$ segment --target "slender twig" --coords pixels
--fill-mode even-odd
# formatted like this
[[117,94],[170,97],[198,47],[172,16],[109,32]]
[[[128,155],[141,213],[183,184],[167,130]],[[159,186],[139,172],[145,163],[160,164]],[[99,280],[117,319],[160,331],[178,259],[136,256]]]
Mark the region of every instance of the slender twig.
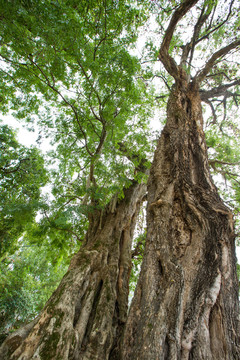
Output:
[[226,165],[234,166],[236,165],[240,165],[240,161],[236,162],[231,162],[223,161],[215,159],[210,160],[212,159],[209,160],[209,165],[211,165],[211,166],[215,164]]
[[217,123],[217,118],[215,109],[211,101],[207,99],[203,99],[205,100],[201,100],[203,101],[208,105],[210,106],[213,117],[213,119],[212,123],[215,124]]
[[211,30],[196,41],[196,44],[200,43],[202,40],[210,38],[209,37],[209,36],[223,26],[228,20],[230,16],[232,11],[232,7],[235,0],[232,0],[229,8],[229,11],[226,18],[219,24],[215,27],[211,29]]

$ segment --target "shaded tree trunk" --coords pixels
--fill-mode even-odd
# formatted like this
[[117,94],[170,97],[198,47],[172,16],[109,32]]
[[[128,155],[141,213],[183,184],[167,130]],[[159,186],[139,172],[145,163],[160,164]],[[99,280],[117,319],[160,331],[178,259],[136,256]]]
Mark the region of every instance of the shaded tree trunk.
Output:
[[197,84],[185,84],[178,81],[172,90],[168,103],[167,122],[157,146],[148,184],[147,237],[145,253],[139,280],[126,326],[123,348],[123,359],[159,360],[192,359],[227,360],[240,359],[238,289],[236,266],[234,224],[232,214],[221,200],[213,183],[208,167],[207,150],[202,125],[201,103]]
[[88,232],[84,243],[80,250],[73,258],[67,272],[56,291],[52,295],[39,317],[25,328],[20,330],[5,340],[0,350],[0,358],[8,360],[23,359],[39,359],[43,360],[62,359],[82,359],[117,359],[119,353],[118,348],[123,328],[126,321],[128,302],[128,286],[131,267],[131,242],[135,225],[141,202],[146,191],[146,186],[134,182],[125,192],[125,198],[116,204],[112,203],[105,211],[96,211],[90,215]]

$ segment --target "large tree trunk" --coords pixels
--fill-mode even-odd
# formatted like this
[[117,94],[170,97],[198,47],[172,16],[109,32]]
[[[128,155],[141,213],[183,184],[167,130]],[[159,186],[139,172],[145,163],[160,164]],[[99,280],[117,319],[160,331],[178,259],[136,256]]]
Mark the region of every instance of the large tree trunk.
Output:
[[120,202],[111,204],[104,212],[96,211],[90,216],[89,228],[85,242],[78,253],[73,257],[68,271],[57,289],[49,300],[39,317],[31,324],[17,332],[12,336],[6,339],[0,350],[0,358],[6,360],[20,360],[37,359],[46,360],[85,359],[94,360],[117,359],[119,353],[118,349],[123,327],[126,321],[128,302],[128,285],[131,266],[131,240],[140,204],[146,191],[146,186],[134,183],[125,192],[125,198]]
[[238,283],[236,273],[235,238],[232,213],[223,203],[219,196],[211,178],[208,166],[207,151],[202,125],[201,103],[197,85],[185,84],[185,88],[182,84],[175,85],[170,95],[167,112],[167,122],[158,144],[151,170],[148,187],[148,199],[147,222],[148,229],[146,246],[142,269],[127,323],[123,348],[123,359],[160,360],[190,359],[227,360],[240,359],[238,289]]

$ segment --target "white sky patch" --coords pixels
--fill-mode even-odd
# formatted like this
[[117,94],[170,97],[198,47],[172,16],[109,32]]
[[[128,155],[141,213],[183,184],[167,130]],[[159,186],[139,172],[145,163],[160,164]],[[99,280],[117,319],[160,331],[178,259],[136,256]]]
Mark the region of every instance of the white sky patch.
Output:
[[240,262],[240,247],[238,246],[236,246],[236,253],[238,261],[239,264]]
[[17,130],[17,139],[19,143],[27,147],[34,146],[38,148],[44,153],[45,153],[53,148],[50,144],[50,139],[44,138],[43,137],[39,143],[37,141],[39,137],[39,131],[38,133],[36,125],[34,130],[31,126],[32,130],[31,131],[19,121],[12,116],[10,115],[6,115],[8,116],[0,116],[0,125],[1,123],[8,125],[15,130]]
[[29,147],[32,145],[36,145],[36,143],[38,136],[35,131],[30,131],[22,126],[15,118],[10,115],[2,117],[1,118],[2,121],[3,119],[3,123],[10,126],[11,127],[15,130],[17,130],[17,138],[19,142],[25,146]]

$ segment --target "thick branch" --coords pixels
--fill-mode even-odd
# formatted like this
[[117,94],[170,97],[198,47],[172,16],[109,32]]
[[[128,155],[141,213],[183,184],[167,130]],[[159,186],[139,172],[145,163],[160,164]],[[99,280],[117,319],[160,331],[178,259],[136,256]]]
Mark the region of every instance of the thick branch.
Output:
[[196,25],[195,25],[194,29],[194,33],[192,39],[192,45],[190,49],[190,53],[189,66],[190,68],[193,58],[194,50],[197,43],[198,38],[202,27],[208,18],[210,14],[204,13],[205,12],[205,8],[204,7],[199,18]]
[[229,53],[230,51],[240,45],[240,39],[234,41],[233,42],[219,50],[215,52],[207,62],[204,68],[200,71],[198,73],[195,77],[194,79],[200,84],[204,79],[211,69],[217,60],[222,57]]
[[219,96],[224,96],[229,93],[229,96],[233,95],[237,95],[231,92],[227,92],[227,90],[231,87],[238,85],[240,85],[240,79],[238,79],[228,84],[224,84],[207,91],[204,90],[200,90],[200,94],[202,102],[203,101],[205,101],[211,98]]
[[97,147],[95,153],[94,151],[94,156],[93,156],[91,161],[90,170],[89,179],[91,183],[94,183],[95,179],[94,178],[94,170],[96,161],[98,157],[101,153],[106,137],[107,133],[105,125],[105,122],[103,122],[103,126],[99,143]]
[[102,130],[99,143],[96,150],[94,154],[95,157],[99,155],[101,153],[106,137],[107,133],[106,128],[106,123],[104,120]]
[[179,77],[179,71],[177,65],[175,61],[169,54],[169,48],[176,26],[178,23],[182,18],[190,9],[192,7],[199,1],[197,0],[186,0],[175,10],[168,26],[167,30],[166,30],[164,38],[160,48],[159,54],[159,58],[170,75],[171,75],[177,80]]

